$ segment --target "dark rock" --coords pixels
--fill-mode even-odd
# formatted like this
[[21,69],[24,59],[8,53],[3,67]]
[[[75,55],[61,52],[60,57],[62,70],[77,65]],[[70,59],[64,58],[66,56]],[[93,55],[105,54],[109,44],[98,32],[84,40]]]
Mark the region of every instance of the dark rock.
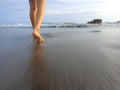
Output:
[[92,24],[101,24],[102,23],[102,19],[95,19],[92,21],[87,22],[87,23]]
[[120,23],[120,21],[117,21],[117,23]]

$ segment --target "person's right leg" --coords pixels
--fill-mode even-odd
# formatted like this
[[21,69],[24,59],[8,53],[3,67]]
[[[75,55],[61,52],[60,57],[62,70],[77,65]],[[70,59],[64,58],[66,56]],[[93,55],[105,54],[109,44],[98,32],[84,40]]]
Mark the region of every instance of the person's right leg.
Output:
[[[39,32],[41,27],[44,15],[46,3],[46,0],[36,0],[37,4],[37,9],[36,18],[36,22],[35,31],[38,32]],[[45,41],[41,35],[40,36],[40,42],[44,42]]]

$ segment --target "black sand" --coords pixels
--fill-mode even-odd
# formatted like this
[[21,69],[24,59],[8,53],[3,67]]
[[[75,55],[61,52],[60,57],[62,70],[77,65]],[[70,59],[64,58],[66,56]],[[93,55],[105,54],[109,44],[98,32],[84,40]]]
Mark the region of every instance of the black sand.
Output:
[[32,40],[32,36],[31,35],[32,29],[28,28],[7,28],[3,27],[5,28],[0,28],[0,90],[120,90],[120,29],[118,28],[89,28],[91,29],[85,28],[81,29],[73,28],[66,28],[64,29],[50,28],[51,29],[43,28],[42,31],[43,36],[46,40],[46,42],[38,46],[34,45]]

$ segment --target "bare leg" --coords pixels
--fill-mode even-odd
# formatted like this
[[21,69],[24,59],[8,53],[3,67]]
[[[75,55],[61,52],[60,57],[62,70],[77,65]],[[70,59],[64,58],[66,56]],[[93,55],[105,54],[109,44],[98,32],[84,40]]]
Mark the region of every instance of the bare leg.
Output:
[[30,6],[30,19],[32,24],[33,30],[35,28],[36,24],[36,18],[37,6],[36,0],[29,0]]
[[[30,19],[32,24],[32,27],[34,31],[33,32],[35,31],[35,26],[36,26],[36,13],[37,13],[37,3],[36,3],[36,0],[29,0],[29,3],[30,3]],[[37,33],[33,33],[34,41],[36,42],[37,41],[36,38],[40,38],[40,35],[39,34],[37,35]],[[37,36],[37,37],[36,37]]]
[[[46,0],[36,0],[37,4],[37,8],[36,21],[35,32],[39,32],[41,27],[44,15],[45,10]],[[41,35],[40,36],[40,42],[44,42],[45,41]]]
[[41,27],[42,21],[44,16],[44,12],[45,8],[46,0],[29,0],[30,2],[30,17],[33,29],[33,36],[36,41],[37,38],[37,41],[42,42],[44,42],[45,41],[42,36],[41,36],[39,32]]

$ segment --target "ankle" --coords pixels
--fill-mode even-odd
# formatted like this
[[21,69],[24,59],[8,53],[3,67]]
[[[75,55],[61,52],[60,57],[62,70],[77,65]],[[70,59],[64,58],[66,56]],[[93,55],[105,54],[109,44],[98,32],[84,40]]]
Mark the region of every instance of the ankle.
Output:
[[38,30],[34,30],[33,33],[39,33],[39,31]]
[[36,28],[35,26],[34,31],[39,32],[40,30],[37,26]]

